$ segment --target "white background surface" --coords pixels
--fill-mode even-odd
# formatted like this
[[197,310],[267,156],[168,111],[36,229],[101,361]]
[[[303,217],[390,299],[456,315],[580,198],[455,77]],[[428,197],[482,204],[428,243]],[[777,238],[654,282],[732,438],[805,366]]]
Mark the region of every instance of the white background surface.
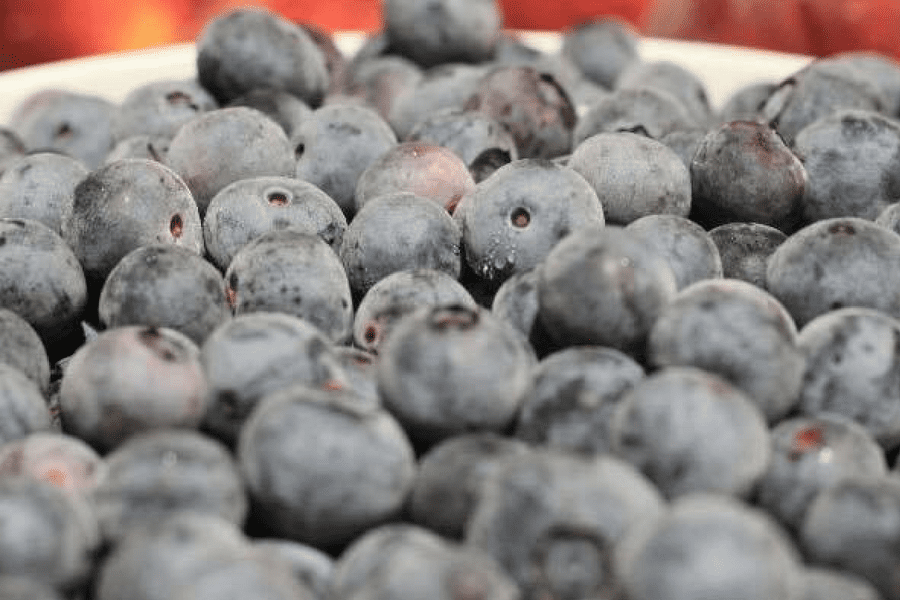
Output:
[[[156,79],[175,79],[190,78],[196,75],[194,44],[176,45],[65,61],[0,73],[0,124],[7,124],[14,108],[29,95],[42,89],[55,88],[99,95],[118,102],[134,87]],[[809,62],[809,57],[725,46],[656,39],[643,39],[638,50],[643,60],[671,60],[691,70],[705,82],[709,97],[714,107],[720,107],[729,95],[745,84],[763,81],[777,81],[793,73]],[[534,47],[551,52],[559,50],[560,37],[549,33],[521,32],[523,40]],[[348,32],[335,35],[336,43],[347,56],[352,55],[364,39],[363,34]]]

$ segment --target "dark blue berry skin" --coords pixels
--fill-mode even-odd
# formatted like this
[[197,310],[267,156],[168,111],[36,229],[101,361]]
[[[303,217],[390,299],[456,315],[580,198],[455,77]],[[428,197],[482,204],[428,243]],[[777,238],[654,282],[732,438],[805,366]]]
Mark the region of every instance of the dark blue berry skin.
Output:
[[538,295],[537,291],[539,272],[538,268],[512,275],[504,281],[496,291],[490,306],[492,314],[497,318],[510,324],[527,337],[530,337],[536,322],[538,313]]
[[90,170],[99,167],[114,143],[112,121],[117,107],[111,101],[95,96],[53,89],[38,92],[29,96],[17,106],[10,121],[13,130],[21,139],[29,151],[42,150],[60,152],[83,162]]
[[125,138],[116,143],[107,155],[104,164],[106,164],[123,159],[150,159],[164,164],[171,137],[140,135],[141,134]]
[[472,271],[484,279],[498,284],[513,274],[533,269],[561,239],[574,230],[585,227],[602,227],[605,223],[603,207],[590,183],[573,169],[538,159],[522,159],[504,166],[461,199],[453,218],[460,225],[465,258]]
[[770,225],[788,233],[796,229],[803,206],[804,193],[807,189],[808,175],[803,163],[784,143],[774,129],[763,123],[744,121],[727,122],[704,137],[691,162],[692,205],[691,218],[708,228],[731,222],[748,221]]
[[200,345],[213,329],[232,316],[232,310],[226,295],[224,277],[215,267],[193,251],[169,244],[140,246],[125,256],[108,275],[99,296],[98,315],[103,326],[109,328],[127,325],[146,325],[171,328],[182,333]]
[[768,259],[778,246],[787,239],[787,235],[776,228],[758,223],[734,222],[721,225],[708,231],[717,247],[722,261],[723,277],[741,279],[766,290],[766,272]]
[[417,123],[407,137],[407,141],[419,141],[445,147],[455,152],[472,171],[474,164],[488,152],[505,152],[510,160],[516,160],[518,156],[514,140],[509,132],[497,121],[481,113],[452,108],[434,112]]
[[864,219],[853,217],[824,219],[811,224],[789,236],[769,257],[766,274],[766,288],[784,304],[800,328],[817,316],[838,308],[855,306],[881,310],[895,317],[900,316],[900,235]]
[[324,55],[302,28],[266,9],[256,8],[240,8],[220,15],[208,22],[197,38],[197,70],[200,83],[223,105],[255,88],[270,87],[287,91],[297,96],[311,106],[318,106],[330,85]]
[[510,326],[493,318],[489,311],[456,305],[422,308],[400,321],[380,349],[378,368],[379,387],[385,407],[395,415],[416,444],[426,447],[453,435],[473,431],[503,432],[512,424],[530,384],[529,372],[536,359],[520,334]]
[[187,185],[172,169],[156,161],[144,159],[125,159],[106,165],[92,172],[76,186],[72,211],[62,220],[62,235],[77,256],[91,285],[101,285],[108,274],[125,255],[140,246],[156,243],[166,243],[184,247],[198,254],[203,252],[202,226],[197,206]]
[[81,161],[60,154],[48,152],[41,152],[24,156],[15,162],[10,164],[0,177],[0,217],[30,219],[42,222],[57,233],[61,233],[61,225],[63,218],[71,209],[74,199],[74,191],[77,184],[88,175],[89,171]]
[[288,540],[273,538],[269,539],[256,539],[252,541],[253,548],[263,553],[263,560],[278,560],[287,563],[296,579],[307,587],[319,598],[325,598],[332,576],[335,560],[325,553],[311,546]]
[[861,578],[841,570],[823,567],[809,567],[802,572],[802,577],[805,589],[805,595],[800,596],[801,600],[882,600],[882,597],[873,585]]
[[586,78],[608,89],[613,89],[621,73],[633,62],[639,59],[637,50],[638,36],[631,26],[616,18],[610,17],[586,22],[564,33],[562,44],[562,53],[573,61]]
[[900,445],[900,321],[875,309],[847,308],[828,313],[811,321],[801,329],[798,340],[799,346],[806,356],[807,365],[799,398],[798,408],[803,415],[817,416],[826,413],[837,413],[853,419],[864,426],[886,451]]
[[255,312],[236,316],[213,331],[201,346],[200,361],[208,383],[208,408],[201,427],[229,445],[234,445],[244,422],[263,396],[294,384],[303,383],[313,387],[334,386],[345,378],[333,346],[322,332],[310,323],[297,317],[282,313]]
[[290,139],[299,127],[312,113],[312,109],[302,100],[286,90],[269,87],[259,87],[251,90],[231,100],[225,107],[232,107],[241,106],[258,110],[280,125]]
[[237,451],[238,459],[261,529],[273,535],[309,544],[324,550],[338,550],[368,529],[398,517],[411,488],[416,468],[414,453],[409,441],[394,418],[382,409],[361,403],[353,393],[345,391],[324,391],[298,385],[268,395],[260,403],[242,428]]
[[755,502],[793,531],[798,531],[809,507],[818,494],[839,482],[843,478],[854,475],[882,476],[887,474],[887,465],[883,450],[865,428],[846,417],[836,414],[823,413],[817,417],[796,417],[782,421],[771,430],[772,456],[768,469],[759,482]]
[[613,568],[615,548],[632,528],[645,521],[653,521],[663,514],[664,504],[660,494],[648,480],[627,463],[608,455],[584,456],[550,450],[536,450],[532,452],[509,457],[497,464],[493,473],[482,485],[480,499],[465,531],[466,543],[484,550],[495,558],[520,587],[523,599],[536,600],[549,597],[573,600],[580,598],[612,598],[619,591]]
[[104,539],[116,542],[139,526],[154,526],[178,511],[218,516],[241,527],[247,512],[248,501],[242,480],[233,457],[225,446],[201,433],[188,430],[161,429],[134,436],[105,456],[106,476],[93,491],[91,495]]
[[49,354],[56,355],[56,344],[72,337],[73,333],[78,333],[79,323],[87,301],[87,289],[84,271],[73,251],[60,236],[45,225],[37,221],[14,219],[0,219],[0,278],[4,283],[0,295],[0,306],[16,313],[24,319],[36,330]]
[[403,523],[395,523],[372,529],[355,541],[338,559],[327,598],[352,598],[360,600],[413,600],[424,598],[439,600],[451,600],[476,597],[486,600],[521,600],[520,590],[498,563],[484,552],[470,546],[453,542],[420,527]]
[[112,123],[114,140],[118,141],[140,134],[172,138],[183,124],[201,113],[218,108],[216,101],[196,80],[155,80],[132,89],[117,107]]
[[672,94],[658,89],[639,88],[617,90],[603,98],[581,115],[573,133],[573,145],[577,146],[586,139],[598,133],[626,131],[637,132],[657,140],[674,131],[682,129],[694,129],[702,126]]
[[657,485],[664,496],[671,499],[698,492],[707,492],[747,498],[768,467],[771,453],[769,433],[763,413],[749,396],[717,375],[694,367],[667,367],[656,372],[638,383],[621,398],[610,426],[612,453],[622,457],[644,473]]
[[806,364],[804,353],[798,346],[796,327],[784,307],[772,296],[759,288],[740,280],[724,279],[699,282],[679,292],[661,312],[649,335],[648,356],[651,363],[657,367],[674,366],[694,366],[719,375],[746,393],[765,415],[770,424],[776,422],[788,413],[797,403]]
[[396,271],[377,282],[362,298],[356,311],[353,328],[353,341],[358,347],[375,354],[395,325],[405,316],[424,306],[435,306],[447,304],[457,304],[473,308],[477,308],[477,303],[463,285],[451,276],[443,272],[430,269]]
[[297,159],[295,176],[317,186],[331,197],[349,218],[355,213],[356,207],[354,196],[360,176],[377,159],[397,144],[396,136],[388,123],[372,109],[358,106],[337,104],[324,106],[313,112],[295,131],[291,137]]
[[391,48],[396,53],[407,57],[424,67],[453,62],[482,62],[490,59],[493,55],[502,28],[502,12],[496,0],[441,0],[425,3],[402,0],[387,0],[383,6],[384,30]]
[[203,222],[203,232],[206,250],[211,260],[220,270],[225,271],[238,251],[258,236],[274,231],[291,228],[317,235],[336,251],[340,248],[347,225],[347,221],[341,209],[331,197],[313,184],[290,177],[278,177],[269,176],[243,179],[231,183],[214,196],[207,209]]
[[616,90],[633,89],[657,89],[671,94],[681,102],[696,121],[702,125],[707,123],[712,119],[713,115],[704,84],[702,80],[688,69],[670,61],[656,61],[652,62],[634,61],[621,73],[616,82]]
[[16,313],[6,308],[0,308],[0,361],[18,369],[35,383],[45,397],[49,396],[50,378],[50,367],[48,354],[37,332],[26,320]]
[[30,577],[49,585],[64,595],[80,590],[90,577],[95,554],[101,541],[97,519],[92,506],[83,497],[67,494],[52,484],[23,477],[2,477],[0,481],[0,519],[4,524],[4,535],[0,537],[0,572],[4,575]]
[[347,228],[340,251],[340,256],[355,296],[361,298],[377,281],[394,272],[408,269],[427,268],[442,271],[455,278],[459,278],[461,267],[460,245],[462,236],[459,228],[444,208],[440,207],[432,200],[406,192],[400,192],[379,197],[368,202],[356,215]]
[[384,195],[406,192],[430,199],[450,213],[454,212],[460,199],[475,188],[475,183],[466,165],[456,153],[447,148],[423,142],[406,142],[394,145],[370,162],[366,169],[359,174],[354,193],[356,212],[373,199]]
[[637,358],[643,356],[647,335],[661,311],[678,290],[674,274],[666,260],[622,228],[607,226],[603,228],[582,228],[572,233],[557,244],[542,264],[538,280],[539,320],[560,347],[575,345],[601,345],[615,348]]
[[717,116],[720,123],[724,123],[732,121],[756,121],[761,122],[765,120],[762,113],[762,109],[767,99],[778,86],[778,83],[766,82],[759,82],[745,85],[736,90],[724,103]]
[[[376,110],[382,118],[389,119],[395,99],[400,95],[414,88],[423,77],[422,69],[408,59],[395,55],[376,55],[365,57],[361,50],[348,65],[347,80],[344,93],[348,97],[362,100],[364,104]],[[326,104],[331,100],[326,97]],[[336,95],[329,98],[339,98]]]
[[293,177],[295,170],[294,150],[285,132],[276,122],[257,110],[244,107],[230,107],[204,113],[184,124],[172,139],[166,157],[166,164],[179,174],[187,185],[203,216],[213,197],[230,183],[243,179],[262,176]]
[[607,222],[624,226],[638,218],[651,214],[669,214],[686,217],[692,206],[690,173],[678,155],[663,143],[640,134],[628,132],[613,132],[594,135],[577,144],[567,164],[586,179],[594,189],[602,205]]
[[318,328],[332,341],[340,344],[350,338],[353,320],[353,307],[350,285],[342,264],[332,248],[316,235],[289,228],[263,234],[245,245],[235,256],[225,273],[227,293],[236,315],[254,312],[282,312],[305,319]]
[[563,350],[546,356],[532,371],[532,386],[524,401],[516,423],[515,437],[531,444],[585,453],[607,453],[611,451],[611,435],[609,427],[621,396],[645,377],[644,369],[630,357],[612,348],[583,346]]
[[476,92],[465,104],[465,109],[480,111],[501,123],[512,133],[520,158],[553,158],[570,152],[573,146],[573,132],[577,119],[574,106],[566,92],[553,75],[539,71],[531,66],[499,66],[487,72],[481,80]]
[[487,479],[493,475],[507,457],[522,455],[528,451],[528,446],[520,441],[491,432],[481,432],[453,436],[434,446],[421,457],[409,502],[409,514],[414,522],[443,536],[453,539],[462,539],[465,527],[479,500],[481,487]]
[[173,330],[162,328],[126,326],[104,331],[77,350],[65,368],[60,389],[60,403],[64,431],[82,438],[100,451],[109,451],[137,432],[164,427],[194,428],[199,425],[207,407],[207,383],[199,357],[199,349],[189,338]]
[[793,145],[795,138],[804,127],[840,109],[856,109],[880,111],[884,104],[884,97],[874,85],[868,85],[835,69],[821,68],[815,62],[781,82],[768,98],[762,109],[762,116],[778,133],[788,145]]
[[21,439],[34,432],[51,430],[50,412],[44,396],[36,383],[20,370],[5,363],[0,363],[0,445]]
[[795,138],[793,150],[803,163],[809,178],[803,201],[803,215],[806,222],[836,217],[853,216],[873,220],[889,205],[900,200],[900,122],[873,111],[841,110],[815,121],[800,131]]
[[677,500],[657,522],[634,529],[618,548],[616,572],[630,600],[692,600],[702,598],[727,598],[737,600],[797,599],[802,591],[803,566],[799,554],[789,538],[770,516],[763,512],[721,495],[699,494]]
[[675,275],[678,289],[682,289],[697,281],[721,278],[723,274],[722,262],[717,248],[710,236],[701,226],[687,218],[678,215],[654,214],[638,218],[627,225],[625,229],[636,235],[667,259]]
[[859,476],[846,478],[819,494],[809,508],[803,523],[800,538],[802,549],[813,563],[840,569],[862,578],[876,587],[886,600],[899,598],[896,585],[896,565],[900,557],[897,550],[900,537],[900,479],[887,476]]

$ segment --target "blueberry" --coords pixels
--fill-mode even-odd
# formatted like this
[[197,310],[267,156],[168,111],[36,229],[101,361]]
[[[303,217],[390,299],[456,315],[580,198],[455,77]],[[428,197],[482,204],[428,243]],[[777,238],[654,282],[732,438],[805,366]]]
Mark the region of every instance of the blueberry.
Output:
[[788,238],[785,233],[773,227],[759,223],[741,222],[734,222],[721,225],[710,230],[709,235],[717,246],[721,259],[724,277],[740,279],[764,289],[766,288],[766,274],[768,257]]
[[704,84],[698,75],[674,62],[664,60],[662,61],[632,61],[620,74],[616,81],[616,90],[652,88],[671,94],[681,102],[698,124],[703,125],[712,119],[712,111]]
[[239,106],[251,108],[258,110],[280,125],[289,139],[312,113],[312,109],[302,100],[286,90],[269,87],[261,87],[252,89],[230,101],[225,107],[234,107]]
[[539,273],[539,269],[535,268],[512,275],[505,280],[496,291],[490,307],[492,313],[497,319],[507,322],[527,337],[530,337],[537,321],[538,309],[538,295],[537,290]]
[[804,551],[815,564],[837,568],[862,578],[877,588],[886,599],[897,598],[896,577],[896,566],[898,559],[898,540],[900,536],[900,479],[884,476],[860,476],[846,478],[820,493],[810,505],[802,527],[800,539]]
[[691,600],[703,598],[724,598],[745,600],[796,599],[802,591],[802,566],[798,552],[788,537],[769,515],[723,496],[700,494],[677,500],[657,521],[636,529],[620,546],[617,555],[617,571],[629,600]]
[[62,342],[72,338],[73,333],[78,333],[79,321],[87,303],[87,286],[84,273],[78,259],[62,237],[40,222],[24,219],[0,219],[0,278],[4,283],[0,291],[0,306],[18,314],[34,328],[54,360]]
[[[408,59],[395,55],[374,56],[363,59],[363,54],[360,50],[348,67],[347,80],[345,92],[349,97],[363,100],[365,104],[376,110],[383,118],[388,119],[396,99],[399,95],[415,87],[423,76],[421,68]],[[326,104],[330,101],[326,97]]]
[[607,225],[603,228],[582,228],[568,235],[553,248],[540,268],[538,281],[539,319],[559,346],[580,345],[601,345],[613,347],[636,357],[643,355],[646,338],[660,312],[676,293],[676,281],[672,270],[665,259],[622,228]]
[[798,132],[794,141],[794,151],[803,163],[809,178],[806,192],[803,198],[803,215],[807,222],[836,217],[853,216],[873,220],[889,205],[900,201],[900,128],[900,122],[872,111],[854,110],[840,110],[813,122]]
[[372,109],[357,106],[336,104],[324,106],[315,111],[299,125],[291,137],[297,158],[296,177],[314,184],[329,195],[339,205],[346,215],[352,216],[356,209],[354,196],[359,178],[370,165],[396,145],[398,139],[386,121]]
[[201,114],[183,125],[172,139],[166,157],[166,164],[183,178],[203,215],[213,197],[230,183],[243,179],[264,176],[293,177],[295,170],[294,150],[285,132],[276,122],[257,110],[240,106],[220,109]]
[[217,516],[241,526],[248,508],[248,501],[236,463],[227,449],[211,438],[190,430],[160,429],[133,436],[105,456],[106,476],[93,490],[92,497],[103,537],[111,541],[119,541],[130,531],[141,525],[153,526],[173,514],[186,511]]
[[765,471],[771,455],[768,431],[763,413],[746,394],[717,375],[694,367],[667,367],[656,372],[639,382],[621,398],[610,426],[612,451],[645,473],[660,489],[663,495],[670,499],[698,492],[709,492],[747,498]]
[[358,177],[354,195],[356,212],[370,201],[384,195],[406,192],[431,200],[452,214],[463,196],[475,189],[475,183],[466,165],[458,155],[448,148],[422,142],[406,142],[389,148],[373,160]]
[[784,143],[774,129],[763,123],[744,121],[727,122],[704,137],[691,162],[690,173],[692,188],[691,218],[709,228],[734,221],[751,221],[773,226],[788,233],[795,229],[801,213],[808,177],[804,164]]
[[78,494],[90,499],[92,492],[107,476],[107,465],[96,451],[77,437],[61,433],[46,431],[37,431],[15,441],[4,443],[0,449],[0,476],[5,477],[23,476],[48,483],[60,488],[70,494]]
[[0,523],[4,532],[0,539],[0,572],[4,575],[30,577],[49,585],[64,594],[71,594],[87,583],[100,542],[99,526],[92,507],[84,498],[67,494],[51,484],[23,477],[1,477],[0,482]]
[[725,101],[718,113],[718,121],[722,123],[733,121],[757,121],[761,122],[765,120],[762,113],[762,109],[767,99],[778,87],[777,83],[764,81],[743,85],[733,92]]
[[208,383],[209,405],[202,427],[230,445],[235,443],[242,425],[262,397],[270,393],[297,383],[305,383],[311,386],[333,386],[343,379],[343,373],[333,348],[324,334],[309,322],[288,314],[259,312],[239,315],[219,326],[207,338],[201,347],[200,360]]
[[398,516],[411,488],[416,468],[412,447],[397,422],[384,409],[363,405],[351,392],[314,390],[301,384],[268,395],[258,405],[241,430],[237,456],[261,527],[266,532],[328,550],[339,549],[368,529]]
[[882,596],[878,592],[875,587],[863,579],[840,570],[823,567],[808,567],[802,574],[805,590],[805,595],[801,596],[801,600],[881,600]]
[[447,538],[461,539],[467,522],[476,508],[482,484],[497,471],[505,458],[524,454],[528,448],[523,442],[491,432],[480,432],[453,436],[437,444],[421,457],[409,502],[409,514],[414,522]]
[[381,398],[378,390],[377,373],[377,357],[370,352],[350,346],[339,346],[334,348],[335,355],[344,375],[340,385],[352,391],[364,402],[376,406],[381,406]]
[[317,235],[336,251],[340,248],[347,225],[347,221],[341,209],[331,197],[313,184],[290,177],[278,177],[268,176],[243,179],[231,183],[215,195],[209,205],[203,221],[203,232],[206,248],[211,260],[220,270],[225,271],[237,252],[244,246],[261,235],[286,228],[293,228]]
[[478,549],[449,541],[421,528],[405,524],[391,524],[368,531],[339,556],[328,598],[354,598],[360,600],[412,600],[422,598],[431,598],[437,600],[453,600],[465,598],[479,598],[485,600],[519,600],[521,595],[516,585],[493,559]]
[[587,179],[599,197],[607,221],[614,224],[625,225],[638,218],[651,214],[670,214],[686,217],[690,211],[692,202],[690,173],[676,153],[663,143],[639,134],[626,132],[596,134],[584,140],[576,146],[568,163],[570,167]]
[[546,356],[532,371],[532,385],[524,401],[516,423],[515,437],[531,444],[585,453],[611,453],[611,435],[609,427],[621,396],[645,377],[644,369],[630,357],[612,348],[583,346],[559,351]]
[[709,234],[698,224],[683,216],[667,214],[654,214],[641,217],[629,223],[625,229],[638,237],[668,260],[675,276],[678,289],[682,289],[693,283],[703,280],[721,278],[723,274],[722,261],[717,247]]
[[0,126],[0,175],[4,172],[12,162],[14,162],[25,155],[27,151],[25,144],[19,136],[11,129],[4,126]]
[[692,128],[690,129],[677,129],[666,134],[659,138],[661,142],[676,152],[684,164],[689,169],[692,160],[708,131],[703,128]]
[[900,234],[900,200],[887,206],[881,211],[875,219],[875,223]]
[[475,309],[477,304],[468,291],[455,279],[446,273],[430,269],[401,270],[386,276],[371,287],[361,300],[354,317],[353,338],[356,345],[365,350],[376,353],[392,329],[401,318],[425,306],[435,306],[449,304],[458,304]]
[[867,85],[873,85],[880,91],[885,102],[882,108],[885,114],[894,117],[900,116],[900,65],[894,57],[878,52],[863,50],[855,50],[833,54],[820,61],[844,69],[848,76],[860,79]]
[[612,598],[617,591],[618,583],[614,574],[614,550],[623,537],[641,522],[658,518],[664,510],[662,498],[650,482],[629,465],[608,455],[582,456],[548,450],[536,451],[505,458],[483,484],[479,502],[466,527],[465,538],[467,544],[484,550],[494,557],[520,586],[523,598],[533,600],[550,597],[571,600],[583,598]]
[[53,588],[41,581],[37,575],[33,577],[22,577],[10,575],[0,575],[0,596],[9,600],[63,600],[63,597],[59,595]]
[[205,24],[197,39],[197,71],[200,82],[222,105],[255,88],[270,87],[287,90],[314,107],[320,103],[329,85],[329,78],[323,54],[310,37],[301,27],[264,8],[237,8],[221,14]]
[[424,66],[453,62],[481,62],[491,58],[500,35],[502,24],[501,8],[495,0],[431,0],[427,2],[415,2],[407,0],[387,0],[383,7],[384,30],[391,48],[397,53],[407,57]]
[[583,23],[564,33],[562,44],[562,53],[572,59],[587,78],[607,89],[613,89],[621,73],[633,62],[639,60],[637,49],[639,36],[633,28],[623,20],[613,17],[606,17]]
[[854,306],[881,310],[895,317],[900,317],[900,295],[892,291],[900,288],[900,236],[870,221],[854,217],[824,219],[810,224],[789,236],[769,257],[766,274],[766,288],[784,304],[800,328],[817,316],[838,308]]
[[580,117],[573,133],[573,143],[575,147],[594,134],[625,131],[642,133],[654,139],[660,139],[667,134],[680,129],[695,129],[702,126],[672,94],[656,89],[637,88],[617,90],[600,100]]
[[169,244],[157,244],[139,247],[123,257],[109,274],[100,293],[98,311],[100,322],[108,328],[130,325],[146,325],[169,328],[180,332],[199,345],[218,325],[231,317],[231,308],[226,297],[224,277],[215,267],[191,250]]
[[196,80],[166,80],[154,80],[131,89],[118,106],[112,120],[113,136],[118,141],[140,134],[172,138],[182,125],[199,114],[218,108],[216,101]]
[[125,326],[103,331],[74,354],[63,375],[60,392],[63,425],[66,432],[75,434],[103,452],[118,445],[134,433],[160,427],[197,427],[207,407],[207,384],[199,357],[199,350],[189,338],[173,330],[151,327]]
[[512,133],[520,158],[553,158],[570,152],[573,146],[573,133],[576,123],[575,109],[567,93],[551,74],[542,72],[530,66],[499,66],[487,72],[481,80],[476,92],[463,107],[468,110],[478,110],[502,123]]
[[809,507],[818,494],[839,482],[842,478],[855,475],[883,476],[887,474],[887,466],[883,450],[865,428],[846,417],[836,414],[822,413],[817,417],[801,416],[782,421],[771,430],[772,451],[771,464],[760,481],[755,501],[793,531],[798,531]]
[[23,438],[34,432],[50,430],[50,415],[46,400],[35,382],[18,369],[5,363],[0,363],[0,445]]
[[298,229],[288,228],[263,234],[242,247],[234,257],[225,273],[228,297],[236,314],[256,312],[282,312],[303,318],[321,330],[330,340],[340,343],[350,338],[353,320],[353,309],[350,285],[342,264],[334,250],[318,236]]
[[117,106],[111,102],[98,96],[53,89],[48,89],[31,94],[17,105],[9,121],[12,125],[12,129],[21,139],[28,150],[58,151],[83,162],[90,169],[99,168],[114,142],[112,123]]
[[40,337],[32,326],[18,314],[5,308],[0,308],[0,362],[6,363],[20,370],[34,382],[44,396],[49,396],[50,380],[50,368],[49,357]]
[[62,235],[80,261],[89,283],[99,286],[114,267],[126,254],[141,246],[154,243],[166,243],[184,247],[198,254],[203,252],[202,226],[197,206],[185,182],[170,168],[156,161],[144,159],[124,159],[106,165],[92,172],[76,186],[72,211],[62,220]]
[[818,416],[824,413],[838,413],[861,423],[886,450],[900,445],[900,321],[879,311],[859,308],[847,308],[831,312],[814,319],[801,329],[797,343],[805,355],[807,365],[799,395],[799,409],[804,415]]
[[302,20],[293,21],[307,34],[323,55],[329,79],[327,94],[340,93],[346,84],[347,60],[331,33],[310,21]]
[[48,152],[39,152],[25,156],[9,165],[0,178],[0,216],[11,218],[30,219],[42,222],[55,232],[60,234],[62,219],[73,207],[75,186],[90,173],[82,162],[60,154]]
[[361,298],[377,281],[394,272],[409,269],[428,268],[442,271],[455,278],[459,278],[461,267],[460,247],[461,231],[446,210],[431,200],[405,191],[382,196],[367,202],[348,225],[340,251],[340,255],[354,294]]
[[171,138],[166,136],[152,136],[139,134],[125,138],[116,143],[106,156],[104,164],[124,159],[149,159],[165,164],[165,159],[169,146]]
[[463,198],[453,218],[460,226],[465,257],[470,268],[480,277],[498,284],[511,275],[534,268],[562,238],[577,229],[587,227],[602,227],[605,223],[603,207],[590,183],[573,169],[538,159],[522,159],[502,167]]
[[493,318],[489,311],[456,305],[422,308],[400,321],[379,351],[378,375],[380,391],[386,408],[394,414],[417,444],[427,446],[453,435],[470,431],[503,431],[511,425],[522,404],[530,382],[529,373],[534,358],[520,334],[509,325]]
[[315,600],[315,594],[296,579],[289,567],[280,561],[269,561],[264,557],[253,556],[249,557],[238,557],[215,568],[200,570],[195,576],[184,583],[173,595],[168,597],[172,600],[242,600],[246,598],[253,598],[259,600]]
[[649,334],[648,351],[650,362],[658,367],[673,366],[694,366],[719,375],[746,393],[772,424],[783,417],[797,404],[806,365],[805,355],[798,344],[797,330],[789,314],[774,297],[757,287],[739,280],[726,279],[697,282],[678,293],[661,312]]
[[311,546],[288,540],[275,538],[257,539],[252,541],[254,548],[262,552],[265,560],[280,560],[286,562],[297,580],[301,582],[313,592],[317,598],[325,598],[332,576],[335,561],[330,556]]

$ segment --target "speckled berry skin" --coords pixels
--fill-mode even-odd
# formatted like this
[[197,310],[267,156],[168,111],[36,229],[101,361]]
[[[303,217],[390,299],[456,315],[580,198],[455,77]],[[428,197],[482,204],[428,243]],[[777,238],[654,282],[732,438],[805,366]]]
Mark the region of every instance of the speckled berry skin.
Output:
[[76,185],[90,173],[82,162],[64,155],[47,152],[38,152],[27,155],[10,164],[0,177],[0,217],[30,219],[40,221],[56,232],[61,233],[62,218],[71,211]]
[[627,225],[625,229],[638,237],[666,258],[676,278],[676,282],[679,290],[699,281],[723,278],[722,260],[717,247],[709,234],[699,224],[679,215],[655,214],[638,218]]
[[139,134],[172,138],[183,124],[201,113],[218,108],[217,101],[195,80],[155,80],[132,89],[117,107],[112,120],[114,140],[119,141]]
[[20,370],[34,382],[45,396],[49,396],[50,376],[50,367],[48,353],[37,332],[22,316],[6,308],[0,308],[0,362],[8,364]]
[[717,246],[722,263],[723,277],[740,279],[766,290],[766,274],[768,258],[787,237],[785,233],[773,227],[757,223],[741,222],[734,222],[718,226],[708,231],[710,236]]

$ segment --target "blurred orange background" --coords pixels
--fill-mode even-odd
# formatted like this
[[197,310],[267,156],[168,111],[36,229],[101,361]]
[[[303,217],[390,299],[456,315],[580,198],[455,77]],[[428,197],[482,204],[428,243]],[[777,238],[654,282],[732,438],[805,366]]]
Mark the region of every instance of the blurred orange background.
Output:
[[[900,56],[900,2],[894,0],[674,0],[500,0],[507,28],[559,30],[601,15],[615,15],[630,21],[644,34],[707,41],[724,42],[770,49],[821,55],[843,50],[872,49]],[[344,29],[374,31],[380,27],[381,3],[377,0],[276,0],[260,2],[196,2],[192,0],[142,0],[136,3],[125,0],[1,0],[0,5],[0,30],[3,36],[0,70],[71,57],[193,40],[207,20],[229,8],[251,5],[265,6],[289,18],[309,22],[329,31]]]

